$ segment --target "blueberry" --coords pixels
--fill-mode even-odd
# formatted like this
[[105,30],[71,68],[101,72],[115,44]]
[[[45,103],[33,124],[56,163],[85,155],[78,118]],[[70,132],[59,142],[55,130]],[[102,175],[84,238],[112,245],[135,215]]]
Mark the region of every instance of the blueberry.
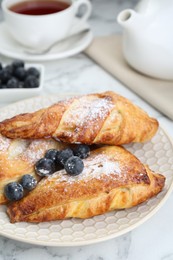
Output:
[[20,80],[24,80],[25,79],[27,74],[26,70],[22,67],[20,67],[16,68],[16,70],[14,72],[14,76]]
[[20,182],[23,187],[24,188],[28,190],[31,190],[35,188],[37,184],[37,180],[31,175],[29,174],[27,174],[23,176],[21,180],[21,182]]
[[58,153],[56,159],[56,163],[61,165],[63,166],[68,159],[72,156],[73,156],[73,151],[69,148],[67,148],[63,150]]
[[90,153],[90,149],[89,146],[81,144],[82,145],[77,145],[73,150],[74,155],[80,157],[82,159],[86,158],[88,157]]
[[19,67],[24,67],[24,61],[20,60],[14,60],[11,65],[12,65],[14,70],[15,70]]
[[36,77],[31,75],[32,76],[29,76],[25,79],[24,84],[24,88],[35,88],[39,87],[39,81]]
[[57,157],[57,156],[60,151],[59,151],[55,149],[52,149],[48,150],[45,154],[45,158],[51,159],[51,160],[55,162],[55,170],[58,171],[62,170],[63,168],[63,166],[58,162]]
[[40,76],[40,72],[37,68],[31,67],[30,68],[26,70],[24,61],[20,60],[14,60],[12,63],[3,67],[2,63],[0,61],[0,89],[5,88],[35,88],[39,87],[40,82],[39,78]]
[[84,168],[84,164],[83,162],[80,158],[76,156],[73,156],[71,157],[65,162],[64,167],[66,171],[69,175],[74,175],[72,176],[78,175],[82,172]]
[[6,83],[11,77],[11,75],[8,70],[4,69],[3,69],[1,70],[0,71],[0,79],[1,83]]
[[52,159],[50,160],[56,161],[56,158],[59,151],[55,149],[49,149],[45,154],[45,158]]
[[7,71],[12,75],[14,70],[12,65],[7,65],[5,68],[6,72]]
[[19,82],[16,78],[12,78],[10,79],[9,79],[6,85],[7,85],[7,88],[18,88],[19,86]]
[[37,77],[35,78],[39,78],[40,74],[39,70],[33,67],[30,67],[27,71],[27,75],[31,75]]
[[60,151],[59,151],[55,149],[51,149],[47,151],[45,155],[45,159],[46,158],[53,160],[55,163],[55,167],[57,172],[58,171],[64,168],[62,166],[61,164],[57,162],[57,157]]
[[12,201],[16,201],[21,199],[22,197],[23,199],[23,188],[21,184],[16,182],[12,182],[6,185],[4,190],[5,196],[8,200]]
[[38,175],[44,177],[44,176],[48,176],[54,173],[55,171],[55,162],[54,164],[53,160],[47,158],[43,158],[39,160],[35,165],[35,170]]

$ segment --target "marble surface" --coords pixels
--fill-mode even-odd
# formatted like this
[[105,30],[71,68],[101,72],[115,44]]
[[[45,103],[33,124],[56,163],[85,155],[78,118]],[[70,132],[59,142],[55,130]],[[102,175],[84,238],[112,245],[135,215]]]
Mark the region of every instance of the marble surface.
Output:
[[[133,260],[173,260],[173,254],[172,240],[173,228],[172,222],[173,218],[173,193],[160,210],[149,220],[134,230],[117,238],[96,244],[92,245],[76,247],[45,247],[27,244],[2,237],[0,237],[0,260],[22,260],[37,259],[48,260],[52,259],[69,260],[126,260],[124,259]],[[43,94],[72,93],[78,93],[97,92],[107,90],[113,90],[125,96],[144,109],[152,116],[156,117],[167,132],[173,137],[172,128],[173,130],[173,122],[157,111],[111,76],[102,69],[82,53],[73,57],[62,60],[50,62],[44,62],[46,70],[44,88]],[[118,0],[92,0],[93,11],[90,22],[94,35],[108,35],[121,32],[121,29],[116,22],[116,17],[119,11],[127,7],[134,7],[137,2],[136,0],[126,0],[122,1]],[[2,62],[10,62],[10,59],[0,56]],[[0,104],[1,107],[8,104],[6,100]]]

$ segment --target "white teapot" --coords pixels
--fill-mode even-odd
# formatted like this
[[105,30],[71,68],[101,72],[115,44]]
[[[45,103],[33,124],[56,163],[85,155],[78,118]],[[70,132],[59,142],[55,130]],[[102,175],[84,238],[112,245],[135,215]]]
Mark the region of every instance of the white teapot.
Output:
[[118,23],[124,28],[123,35],[123,53],[126,60],[133,68],[149,76],[169,80],[173,80],[173,0],[143,0],[136,6],[135,10],[129,9],[124,10],[120,12],[117,18]]

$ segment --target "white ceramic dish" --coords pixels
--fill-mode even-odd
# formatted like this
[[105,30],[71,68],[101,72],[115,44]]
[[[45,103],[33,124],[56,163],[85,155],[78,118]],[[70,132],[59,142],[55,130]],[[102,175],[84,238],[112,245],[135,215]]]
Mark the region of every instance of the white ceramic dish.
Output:
[[[166,177],[166,182],[164,190],[155,197],[144,203],[135,207],[125,210],[115,211],[88,219],[84,220],[78,219],[72,219],[60,221],[55,221],[36,224],[21,223],[11,224],[6,213],[6,206],[0,206],[0,235],[24,242],[35,244],[50,246],[76,246],[90,244],[117,237],[132,230],[140,225],[153,216],[161,207],[169,196],[173,188],[173,146],[169,138],[164,131],[160,128],[154,138],[149,142],[143,144],[139,143],[127,145],[126,148],[138,157],[143,163],[147,163],[153,171],[163,173]],[[66,98],[68,96],[60,95],[58,97],[52,96],[38,97],[15,103],[2,109],[0,113],[0,121],[8,117],[10,117],[22,112],[34,111],[42,107],[44,107],[56,102],[57,100]]]
[[10,88],[0,89],[0,102],[12,102],[17,101],[23,99],[29,98],[41,94],[42,88],[43,90],[44,72],[44,66],[40,64],[33,64],[25,63],[25,67],[26,69],[32,67],[34,67],[39,70],[40,74],[40,76],[39,83],[40,81],[39,87],[35,88]]
[[48,53],[40,55],[32,55],[25,52],[25,48],[13,39],[6,29],[6,26],[4,22],[1,22],[0,25],[0,54],[1,54],[8,57],[26,60],[29,61],[44,61],[60,59],[72,56],[84,50],[91,42],[93,38],[93,34],[90,30],[83,33],[82,33],[75,35],[69,39],[65,40],[62,42],[55,45]]

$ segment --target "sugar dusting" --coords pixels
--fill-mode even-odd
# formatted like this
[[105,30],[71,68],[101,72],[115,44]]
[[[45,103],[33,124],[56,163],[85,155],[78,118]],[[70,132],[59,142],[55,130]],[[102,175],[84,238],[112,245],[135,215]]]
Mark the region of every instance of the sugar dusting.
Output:
[[86,97],[84,97],[80,98],[74,106],[75,107],[71,107],[67,117],[66,118],[65,122],[68,124],[73,124],[77,126],[82,126],[89,121],[93,121],[97,120],[104,119],[114,106],[114,104],[109,100],[105,98],[101,98],[89,99]]
[[54,141],[52,140],[33,140],[30,144],[28,148],[24,151],[22,155],[22,159],[26,160],[32,163],[33,164],[35,163],[44,156],[45,151],[53,147],[54,145]]
[[50,149],[62,149],[64,146],[56,141],[51,139],[50,140],[46,139],[46,140],[41,139],[37,140],[33,140],[17,139],[10,139],[0,135],[0,153],[3,153],[7,151],[9,162],[10,164],[10,160],[19,159],[23,161],[26,161],[32,164],[34,164],[45,155],[45,152]]
[[13,139],[10,144],[8,151],[8,158],[9,160],[14,158],[18,156],[24,152],[27,148],[30,142],[31,141],[26,140],[22,139],[24,140],[18,139]]
[[0,136],[0,152],[5,152],[8,148],[10,144],[10,139],[7,138],[1,135]]
[[[100,179],[104,176],[107,175],[120,175],[121,173],[120,167],[118,162],[112,161],[106,155],[102,154],[101,154],[94,157],[89,157],[88,159],[84,160],[84,169],[82,173],[76,176],[71,176],[67,174],[65,170],[63,170],[59,171],[48,177],[48,181],[55,181],[59,183],[63,182],[72,183],[82,181],[88,182],[92,179]],[[44,186],[44,181],[42,183]],[[45,181],[47,180],[46,178]]]

